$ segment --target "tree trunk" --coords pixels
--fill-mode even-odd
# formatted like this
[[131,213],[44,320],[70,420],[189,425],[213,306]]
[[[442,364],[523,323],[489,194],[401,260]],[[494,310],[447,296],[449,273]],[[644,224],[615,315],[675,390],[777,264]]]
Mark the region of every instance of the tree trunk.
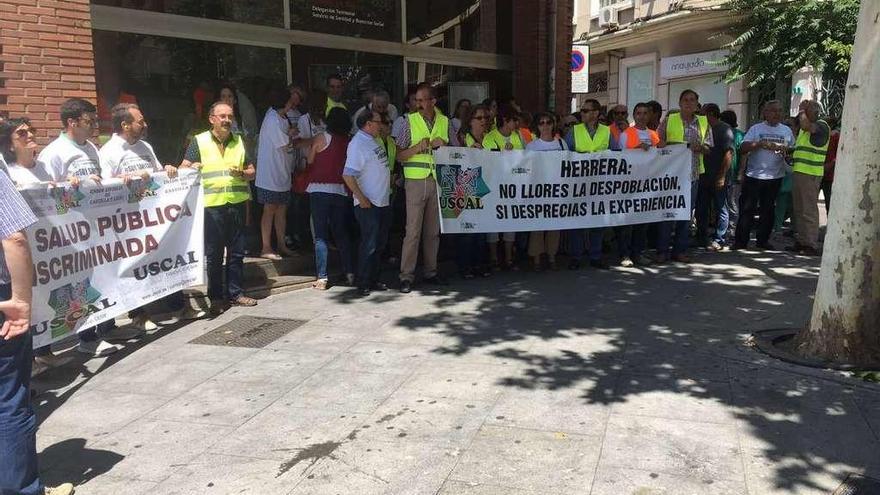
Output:
[[880,98],[880,1],[862,1],[842,118],[841,137],[833,189],[833,197],[819,280],[809,327],[798,334],[799,350],[810,357],[865,366],[880,366]]

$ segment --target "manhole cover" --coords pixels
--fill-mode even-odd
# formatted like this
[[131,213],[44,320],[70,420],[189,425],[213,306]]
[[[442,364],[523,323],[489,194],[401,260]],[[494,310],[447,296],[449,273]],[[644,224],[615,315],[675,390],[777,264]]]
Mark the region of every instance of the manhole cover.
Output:
[[252,348],[262,348],[306,323],[304,320],[283,319],[248,316],[241,316],[189,342],[189,343],[196,344]]
[[880,495],[880,480],[859,475],[849,475],[841,486],[836,489],[832,495]]

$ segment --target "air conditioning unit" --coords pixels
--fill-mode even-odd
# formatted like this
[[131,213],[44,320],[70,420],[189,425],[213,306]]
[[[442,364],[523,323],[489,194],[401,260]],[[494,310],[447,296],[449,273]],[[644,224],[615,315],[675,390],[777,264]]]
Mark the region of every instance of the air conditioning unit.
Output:
[[612,6],[600,8],[598,21],[599,27],[607,27],[614,26],[618,25],[618,10]]

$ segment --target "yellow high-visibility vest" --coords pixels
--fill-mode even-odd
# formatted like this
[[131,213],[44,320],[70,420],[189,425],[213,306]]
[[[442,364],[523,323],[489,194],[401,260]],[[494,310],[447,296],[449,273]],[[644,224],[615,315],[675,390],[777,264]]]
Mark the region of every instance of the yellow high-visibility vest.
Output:
[[325,112],[325,116],[329,114],[330,110],[334,108],[341,108],[347,111],[347,107],[344,103],[333,101],[328,95]]
[[[497,148],[493,142],[488,138],[488,135],[484,135],[482,142],[480,143],[483,149],[490,150],[497,150]],[[466,147],[473,147],[476,142],[475,138],[468,132],[465,136],[465,141]]]
[[795,150],[792,156],[793,160],[793,171],[799,173],[820,177],[824,175],[824,165],[828,150],[830,141],[830,129],[824,121],[818,121],[819,125],[825,124],[825,126],[829,128],[829,132],[823,145],[819,147],[815,147],[810,140],[811,134],[801,130],[799,133],[795,143]]
[[[676,113],[668,115],[666,126],[666,140],[667,144],[681,144],[685,143],[684,123],[680,113]],[[701,142],[704,143],[707,137],[709,130],[708,119],[704,116],[696,115],[700,136]],[[699,174],[705,174],[704,157],[701,153],[699,156]]]
[[[427,124],[419,112],[414,112],[407,115],[410,127],[411,144],[415,144],[426,138],[432,141],[438,138],[448,145],[448,135],[449,123],[447,117],[436,111],[433,129],[428,130]],[[424,179],[430,176],[435,176],[433,152],[429,149],[427,153],[415,154],[403,163],[404,175],[405,179]]]
[[581,123],[574,126],[573,130],[575,149],[574,151],[581,153],[590,153],[608,150],[610,146],[610,139],[611,133],[609,127],[603,124],[598,124],[595,134],[591,137],[587,129],[586,124]]
[[484,141],[491,143],[493,149],[505,150],[508,139],[514,149],[521,150],[526,149],[518,132],[514,130],[506,139],[497,128],[490,131],[487,135]]
[[201,173],[205,204],[206,207],[218,206],[241,203],[250,199],[250,188],[248,182],[241,178],[232,176],[231,170],[243,170],[245,163],[245,150],[240,136],[233,134],[232,138],[226,146],[225,153],[221,154],[218,145],[215,143],[210,130],[195,136],[201,159],[202,166]]

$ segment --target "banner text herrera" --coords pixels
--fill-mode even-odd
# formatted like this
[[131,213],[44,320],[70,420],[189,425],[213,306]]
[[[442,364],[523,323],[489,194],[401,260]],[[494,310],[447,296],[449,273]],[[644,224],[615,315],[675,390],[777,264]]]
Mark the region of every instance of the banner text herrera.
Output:
[[634,179],[628,178],[633,172],[633,166],[623,158],[605,158],[561,160],[559,178],[566,182],[535,184],[505,184],[499,185],[499,199],[506,200],[575,199],[575,201],[562,203],[555,201],[551,203],[531,202],[500,204],[496,206],[496,218],[500,220],[509,219],[547,219],[647,212],[673,209],[685,207],[685,196],[680,193],[681,187],[678,176],[668,176]]

